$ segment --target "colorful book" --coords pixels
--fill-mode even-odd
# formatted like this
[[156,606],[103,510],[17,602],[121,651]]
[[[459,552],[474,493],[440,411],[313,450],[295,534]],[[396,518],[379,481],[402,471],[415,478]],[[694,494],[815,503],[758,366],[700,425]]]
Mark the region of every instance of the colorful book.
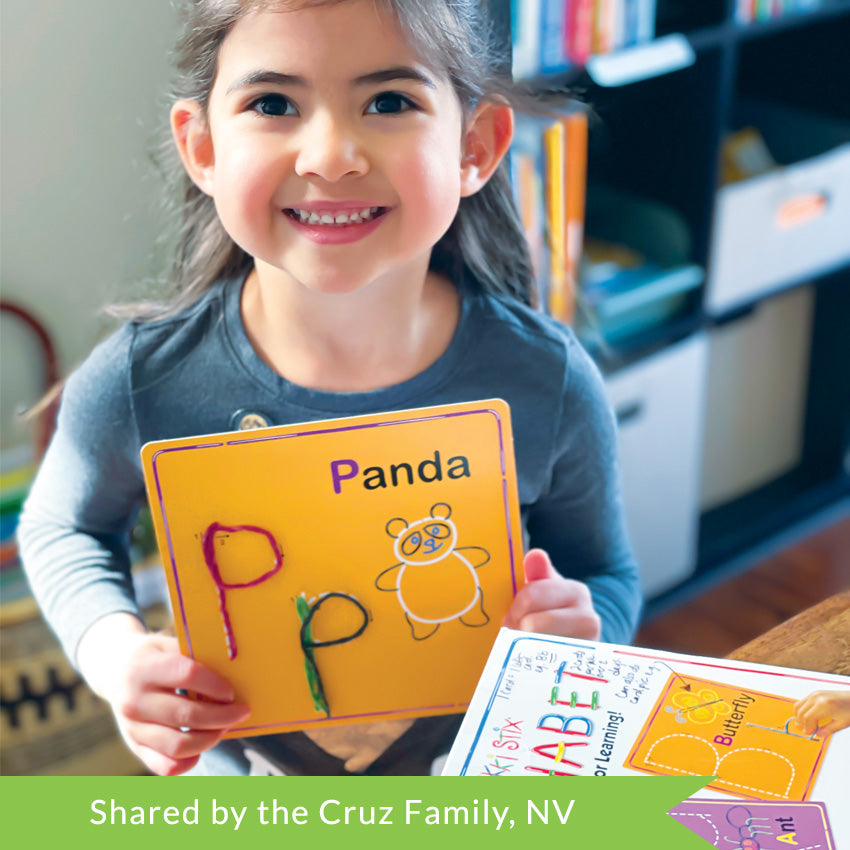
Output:
[[614,50],[622,49],[626,44],[627,38],[626,25],[627,27],[627,0],[616,0],[614,6],[613,25],[612,48]]
[[566,0],[544,0],[541,18],[541,28],[540,44],[541,48],[540,63],[540,72],[546,74],[560,73],[571,67],[567,51],[566,25],[567,4]]
[[614,48],[614,39],[616,27],[617,0],[595,0],[595,16],[593,38],[593,52],[597,54],[609,53]]
[[513,151],[511,155],[511,164],[512,186],[530,255],[535,279],[541,297],[544,290],[548,291],[548,270],[544,269],[545,254],[543,221],[545,213],[543,199],[543,190],[538,157],[527,151]]
[[[733,836],[732,847],[780,849],[787,846],[831,848],[850,846],[850,811],[845,802],[850,776],[850,728],[827,736],[805,735],[794,720],[793,703],[814,691],[850,688],[848,677],[512,631],[503,628],[496,641],[445,768],[444,775],[530,776],[687,775],[708,777],[706,786],[678,814],[684,823],[693,815],[719,826],[718,840]],[[765,821],[764,804],[772,804],[773,822]],[[799,827],[796,831],[782,828],[791,822]]]
[[181,650],[231,681],[238,699],[251,706],[251,716],[228,736],[246,736],[367,721],[463,712],[468,703],[502,619],[522,580],[522,542],[509,408],[502,400],[491,400],[150,443],[142,449],[142,459],[158,544],[166,573]]
[[550,262],[548,311],[554,318],[569,324],[574,320],[575,298],[584,222],[587,156],[587,117],[585,113],[577,111],[566,115],[543,130],[545,159],[546,191]]
[[540,71],[540,43],[541,23],[543,12],[543,0],[515,0],[511,6],[512,19],[514,23],[513,30],[513,48],[512,71],[515,79],[528,79],[537,75]]
[[736,0],[735,11],[735,19],[738,24],[747,24],[751,22],[755,19],[755,10],[757,0]]
[[655,38],[656,24],[656,12],[657,0],[637,0],[637,26],[636,43],[643,44],[650,42]]
[[593,52],[593,43],[595,24],[595,9],[594,0],[570,0],[568,10],[567,24],[568,42],[568,54],[572,62],[579,65],[584,65]]
[[622,16],[623,18],[623,34],[622,47],[630,47],[638,44],[638,29],[639,23],[638,19],[639,7],[641,0],[624,0]]
[[550,262],[548,281],[549,285],[547,309],[550,315],[568,323],[571,319],[574,311],[574,291],[566,273],[566,206],[565,189],[566,129],[563,121],[556,121],[543,129],[543,139],[545,166],[545,185],[547,222],[546,231]]
[[[566,278],[573,294],[577,291],[579,283],[579,271],[583,246],[586,199],[588,147],[588,118],[585,112],[577,111],[565,116],[566,142],[565,180],[566,230],[565,242],[566,250]],[[564,319],[570,321],[574,319],[575,306],[574,302]]]
[[755,11],[755,20],[762,21],[768,20],[774,16],[774,4],[773,0],[756,0]]

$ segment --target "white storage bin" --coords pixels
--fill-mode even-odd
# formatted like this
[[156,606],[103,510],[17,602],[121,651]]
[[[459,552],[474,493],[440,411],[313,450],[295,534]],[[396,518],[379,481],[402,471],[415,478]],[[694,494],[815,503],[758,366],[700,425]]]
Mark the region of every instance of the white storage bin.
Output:
[[697,334],[606,379],[609,397],[618,415],[621,471],[627,520],[636,556],[641,567],[643,593],[648,597],[657,595],[687,578],[695,569],[698,529],[700,472],[705,385],[707,364],[707,339],[704,334]]
[[834,120],[774,106],[749,105],[743,111],[745,122],[760,129],[775,160],[790,164],[750,179],[720,187],[717,196],[705,305],[710,313],[718,314],[768,294],[796,281],[804,281],[850,261],[850,126]]
[[801,461],[803,443],[814,305],[813,287],[807,286],[794,289],[761,302],[753,313],[711,330],[701,501],[701,510],[709,510],[742,496],[790,471]]

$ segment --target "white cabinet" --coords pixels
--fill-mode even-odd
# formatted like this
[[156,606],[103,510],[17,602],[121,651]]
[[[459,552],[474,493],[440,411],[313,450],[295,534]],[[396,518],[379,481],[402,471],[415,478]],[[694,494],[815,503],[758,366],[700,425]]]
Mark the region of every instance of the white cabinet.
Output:
[[607,378],[608,393],[618,417],[621,471],[627,521],[635,552],[641,568],[643,593],[651,598],[689,577],[695,568],[698,530],[700,475],[708,346],[706,335],[699,333]]

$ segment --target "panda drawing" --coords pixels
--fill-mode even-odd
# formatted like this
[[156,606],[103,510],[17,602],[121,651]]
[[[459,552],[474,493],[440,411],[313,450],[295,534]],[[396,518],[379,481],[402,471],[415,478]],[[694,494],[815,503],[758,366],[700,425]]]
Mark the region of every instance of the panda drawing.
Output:
[[438,502],[431,508],[430,515],[411,523],[401,518],[393,518],[386,525],[387,534],[395,539],[394,553],[399,562],[380,573],[375,582],[378,590],[395,593],[415,640],[423,640],[434,634],[442,624],[456,619],[469,628],[485,626],[490,619],[484,608],[483,593],[476,571],[490,560],[489,552],[480,547],[457,547],[457,526],[450,520],[451,506]]

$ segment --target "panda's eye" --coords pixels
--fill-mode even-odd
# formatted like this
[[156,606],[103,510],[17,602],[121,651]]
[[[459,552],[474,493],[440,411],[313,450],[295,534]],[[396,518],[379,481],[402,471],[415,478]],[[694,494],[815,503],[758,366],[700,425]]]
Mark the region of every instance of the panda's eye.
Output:
[[420,533],[416,532],[405,539],[402,544],[401,549],[402,553],[407,556],[413,555],[419,548],[422,542],[422,537]]
[[427,528],[428,533],[433,537],[439,539],[444,539],[450,536],[449,528],[447,526],[440,524],[435,524]]

